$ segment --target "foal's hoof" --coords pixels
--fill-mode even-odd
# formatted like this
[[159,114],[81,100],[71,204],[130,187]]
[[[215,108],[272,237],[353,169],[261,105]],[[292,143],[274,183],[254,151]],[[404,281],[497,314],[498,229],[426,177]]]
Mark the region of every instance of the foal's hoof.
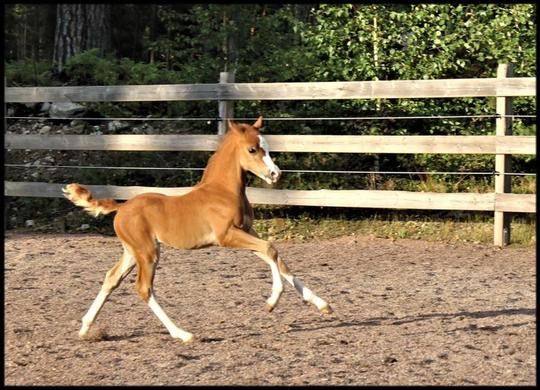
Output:
[[197,340],[197,338],[192,334],[186,334],[188,335],[183,334],[182,337],[176,336],[175,338],[179,339],[180,340],[184,343],[191,343]]
[[331,308],[329,304],[325,304],[327,305],[325,306],[320,309],[319,310],[321,314],[324,314],[328,315],[333,313],[333,309]]
[[195,340],[195,336],[192,334],[188,332],[183,331],[179,329],[175,331],[171,332],[171,336],[176,339],[180,339],[182,342],[187,343],[191,342]]
[[83,324],[78,334],[79,338],[83,339],[87,339],[88,337],[89,330],[90,326],[83,323]]
[[187,337],[183,339],[182,338],[183,343],[191,343],[197,340],[197,338],[192,334]]
[[268,312],[272,312],[275,306],[268,303],[265,303],[265,307]]

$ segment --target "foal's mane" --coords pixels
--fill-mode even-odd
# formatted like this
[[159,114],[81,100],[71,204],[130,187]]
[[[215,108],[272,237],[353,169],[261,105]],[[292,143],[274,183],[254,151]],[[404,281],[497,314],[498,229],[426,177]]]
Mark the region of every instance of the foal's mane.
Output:
[[[200,183],[207,179],[214,170],[219,161],[226,156],[231,154],[236,141],[235,138],[240,136],[243,132],[239,134],[238,132],[230,128],[224,135],[221,142],[216,150],[210,158],[205,169],[202,177]],[[244,126],[241,124],[236,124],[240,129]],[[230,163],[226,161],[225,164]]]

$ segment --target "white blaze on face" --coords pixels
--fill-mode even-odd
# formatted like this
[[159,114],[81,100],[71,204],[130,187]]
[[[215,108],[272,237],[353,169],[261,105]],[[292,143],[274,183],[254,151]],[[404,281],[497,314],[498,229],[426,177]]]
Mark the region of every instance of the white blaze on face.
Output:
[[265,178],[266,182],[270,184],[277,182],[281,174],[280,169],[275,164],[271,158],[269,152],[269,147],[266,141],[263,136],[259,135],[259,144],[264,153],[263,161],[266,165],[270,172],[270,177]]

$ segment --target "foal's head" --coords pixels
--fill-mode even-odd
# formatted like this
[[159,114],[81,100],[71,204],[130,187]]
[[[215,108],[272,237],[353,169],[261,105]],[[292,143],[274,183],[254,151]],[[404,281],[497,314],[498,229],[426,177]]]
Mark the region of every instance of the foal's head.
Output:
[[236,151],[241,166],[244,171],[249,171],[265,181],[269,184],[273,184],[277,182],[281,175],[281,171],[274,163],[269,154],[269,146],[259,131],[262,126],[262,115],[253,125],[245,124],[239,124],[229,120],[229,132],[233,134],[237,145]]

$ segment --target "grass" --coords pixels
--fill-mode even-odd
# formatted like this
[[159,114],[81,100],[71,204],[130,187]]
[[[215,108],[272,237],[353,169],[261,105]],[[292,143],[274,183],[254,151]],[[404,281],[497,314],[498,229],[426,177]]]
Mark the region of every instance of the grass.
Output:
[[[260,218],[255,221],[255,228],[263,238],[273,240],[289,240],[295,242],[332,238],[350,235],[397,239],[412,239],[451,243],[462,243],[469,242],[485,244],[493,244],[493,218],[480,217],[472,215],[458,220],[450,215],[446,218],[427,216],[408,216],[403,214],[387,213],[373,215],[362,218],[330,218],[326,217],[318,218],[308,215],[290,218]],[[514,218],[511,224],[511,246],[535,247],[536,243],[536,219]]]
[[[263,239],[274,241],[304,242],[312,240],[329,239],[344,236],[370,236],[393,239],[410,239],[459,244],[469,242],[489,245],[493,243],[493,217],[491,213],[431,212],[394,211],[380,210],[372,211],[343,209],[288,207],[268,207],[256,207],[254,227]],[[20,232],[55,233],[73,233],[90,232],[108,235],[114,235],[111,215],[95,219],[79,209],[51,218],[35,218],[33,227],[15,229]],[[519,214],[514,217],[511,224],[511,246],[520,247],[536,247],[536,214]]]

